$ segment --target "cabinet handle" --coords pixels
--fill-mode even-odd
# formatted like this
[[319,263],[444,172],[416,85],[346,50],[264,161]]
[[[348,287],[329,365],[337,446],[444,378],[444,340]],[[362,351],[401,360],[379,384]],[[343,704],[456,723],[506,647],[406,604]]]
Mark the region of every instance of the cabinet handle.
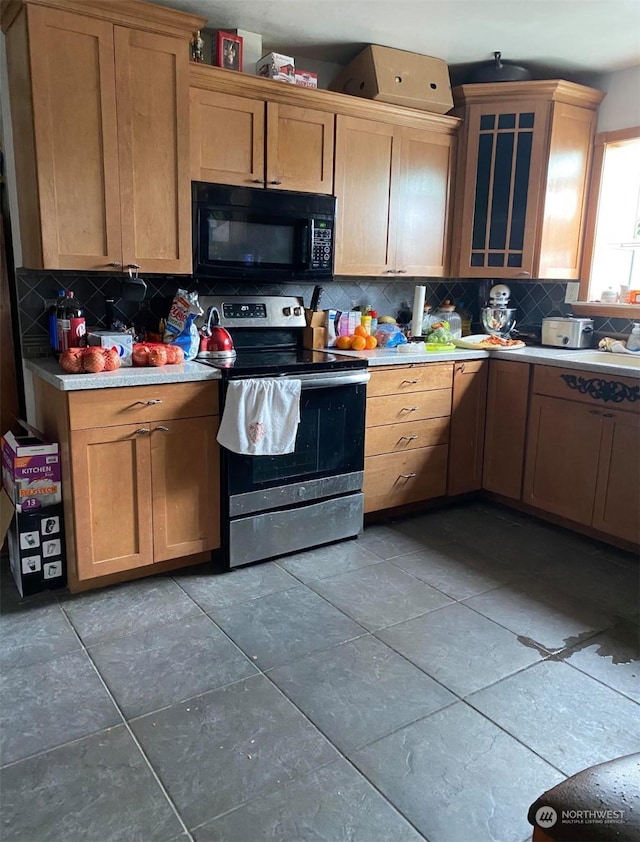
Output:
[[416,384],[420,381],[417,379],[413,379],[415,380],[403,380],[401,383],[401,385],[406,384]]
[[384,274],[394,274],[396,270],[390,269],[384,271]]
[[603,416],[605,418],[612,418],[616,416],[612,413],[604,413]]
[[135,403],[140,404],[146,406],[151,406],[156,405],[162,403],[162,399],[150,399],[152,400],[144,401],[139,401]]
[[159,425],[154,428],[154,431],[169,432],[169,428],[163,425]]
[[418,407],[416,406],[408,408],[405,407],[401,409],[403,410],[401,411],[412,412],[418,410]]
[[139,435],[148,434],[152,431],[148,428],[140,428],[135,431],[135,435]]
[[595,409],[592,409],[588,410],[588,413],[594,415],[601,415],[601,413],[599,410]]
[[112,267],[120,267],[122,266],[121,262],[117,261],[113,261],[108,264],[108,265]]
[[516,277],[524,276],[529,277],[531,276],[531,273],[527,271],[520,271]]
[[464,373],[465,369],[465,364],[463,363],[461,363],[457,368],[456,370],[462,373]]
[[273,185],[279,185],[283,183],[279,180],[271,180],[269,183]]
[[416,473],[410,473],[408,474],[404,474],[400,475],[400,478],[408,479],[410,478],[414,478],[416,477]]
[[129,269],[133,269],[138,270],[140,269],[140,265],[135,263],[131,263],[127,265]]
[[404,440],[408,441],[412,441],[417,439],[419,437],[416,435],[412,435],[408,436],[402,436],[400,437],[400,441]]
[[398,275],[399,274],[403,274],[407,273],[408,270],[404,269],[401,269],[397,270]]
[[253,178],[252,183],[257,184],[264,184],[266,183],[265,180],[258,179],[254,179]]

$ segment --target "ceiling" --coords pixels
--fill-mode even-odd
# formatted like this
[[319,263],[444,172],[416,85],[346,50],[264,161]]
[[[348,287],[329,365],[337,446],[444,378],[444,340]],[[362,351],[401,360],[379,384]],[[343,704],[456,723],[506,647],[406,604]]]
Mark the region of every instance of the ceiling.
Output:
[[262,34],[265,52],[272,49],[298,57],[346,65],[367,43],[379,44],[441,58],[454,68],[491,59],[494,50],[502,50],[503,60],[527,66],[537,78],[561,77],[578,82],[584,74],[607,73],[640,64],[640,0],[152,0],[157,3],[199,14],[208,20],[207,29],[242,29]]

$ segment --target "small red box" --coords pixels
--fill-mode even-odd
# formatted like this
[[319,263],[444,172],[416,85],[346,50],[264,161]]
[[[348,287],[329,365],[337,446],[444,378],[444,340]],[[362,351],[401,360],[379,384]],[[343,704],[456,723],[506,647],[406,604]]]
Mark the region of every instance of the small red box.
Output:
[[295,85],[311,88],[318,88],[318,78],[316,73],[307,71],[295,70]]

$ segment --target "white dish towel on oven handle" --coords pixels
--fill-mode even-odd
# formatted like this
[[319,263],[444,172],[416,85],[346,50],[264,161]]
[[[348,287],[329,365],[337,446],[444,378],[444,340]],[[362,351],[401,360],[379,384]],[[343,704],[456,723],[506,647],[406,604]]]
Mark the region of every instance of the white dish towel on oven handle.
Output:
[[227,388],[225,405],[217,439],[222,446],[236,453],[244,455],[280,455],[293,452],[300,418],[301,381],[296,379],[274,378],[257,378],[230,381]]

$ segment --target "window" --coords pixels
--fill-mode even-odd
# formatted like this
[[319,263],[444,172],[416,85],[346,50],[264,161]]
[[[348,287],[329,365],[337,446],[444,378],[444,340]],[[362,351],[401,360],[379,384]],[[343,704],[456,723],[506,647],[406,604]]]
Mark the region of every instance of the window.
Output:
[[603,292],[611,287],[618,294],[621,286],[640,291],[640,127],[596,135],[590,206],[588,215],[580,296],[580,301],[599,301]]

